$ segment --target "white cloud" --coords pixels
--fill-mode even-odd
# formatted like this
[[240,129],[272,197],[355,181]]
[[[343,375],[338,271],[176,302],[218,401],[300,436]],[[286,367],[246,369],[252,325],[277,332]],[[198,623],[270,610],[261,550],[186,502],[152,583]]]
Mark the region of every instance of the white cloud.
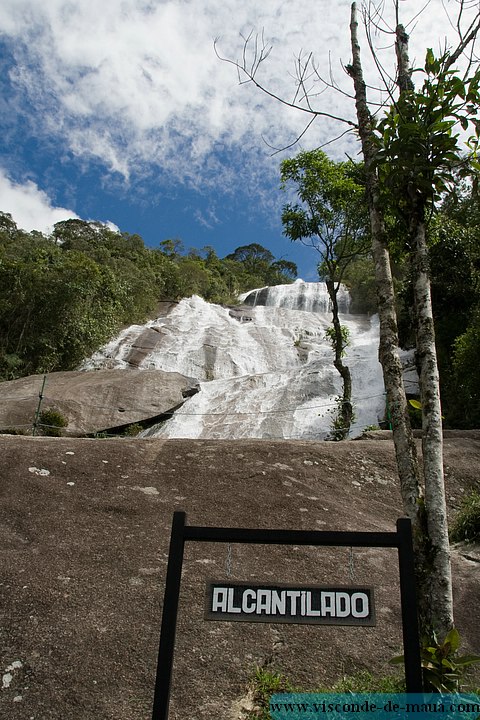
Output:
[[208,208],[204,213],[199,209],[195,210],[194,215],[195,220],[202,226],[208,229],[212,229],[221,222],[217,216],[214,208]]
[[[70,209],[53,206],[51,200],[46,193],[30,180],[22,184],[14,183],[7,175],[4,170],[0,168],[0,210],[11,214],[18,227],[28,232],[35,230],[48,234],[52,231],[55,223],[70,219],[79,219],[78,215]],[[119,227],[110,221],[100,222],[114,232],[120,232]]]
[[[0,27],[11,41],[17,64],[10,75],[19,100],[28,99],[27,113],[35,112],[36,132],[59,138],[76,157],[98,160],[128,180],[131,173],[157,173],[165,179],[186,182],[193,186],[251,182],[256,188],[266,176],[277,177],[279,157],[272,158],[261,136],[280,147],[289,143],[301,131],[308,117],[278,104],[250,86],[238,86],[235,68],[216,59],[212,40],[220,35],[219,49],[230,58],[241,58],[243,44],[239,34],[265,29],[265,36],[274,40],[274,50],[258,76],[272,90],[286,96],[293,96],[294,83],[291,77],[295,57],[303,50],[314,51],[321,74],[329,76],[329,56],[336,76],[346,91],[351,91],[351,83],[339,64],[350,60],[349,36],[350,0],[326,1],[314,4],[309,0],[290,2],[247,0],[122,0],[84,0],[74,3],[69,0],[3,0],[0,9]],[[411,56],[422,60],[426,46],[436,46],[448,27],[441,0],[433,0],[419,18],[412,41]],[[353,117],[354,105],[340,94],[328,90],[315,103],[330,114]],[[308,147],[319,145],[345,129],[326,119],[317,121],[303,142]],[[424,3],[417,0],[405,0],[400,6],[405,17],[413,17]],[[331,153],[353,148],[353,141],[343,140]],[[375,39],[380,47],[391,45],[391,39],[381,35]],[[371,68],[364,41],[363,54],[366,66]],[[392,47],[384,52],[393,61]],[[378,73],[374,70],[372,81],[376,84]]]
[[73,211],[63,208],[53,207],[51,202],[46,193],[38,188],[34,182],[28,181],[23,184],[17,184],[11,181],[2,169],[0,169],[0,210],[7,211],[11,214],[18,227],[26,231],[37,230],[48,234],[52,229],[54,224],[63,220],[79,217]]

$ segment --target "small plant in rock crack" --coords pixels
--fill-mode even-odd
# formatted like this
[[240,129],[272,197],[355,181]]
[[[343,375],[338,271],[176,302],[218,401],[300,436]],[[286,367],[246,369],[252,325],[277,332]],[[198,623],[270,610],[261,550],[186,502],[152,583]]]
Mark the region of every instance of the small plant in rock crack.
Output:
[[294,692],[295,688],[291,684],[283,675],[273,670],[269,670],[263,667],[257,667],[251,684],[253,693],[253,698],[254,708],[247,713],[246,720],[271,720],[270,707],[270,699],[273,694]]

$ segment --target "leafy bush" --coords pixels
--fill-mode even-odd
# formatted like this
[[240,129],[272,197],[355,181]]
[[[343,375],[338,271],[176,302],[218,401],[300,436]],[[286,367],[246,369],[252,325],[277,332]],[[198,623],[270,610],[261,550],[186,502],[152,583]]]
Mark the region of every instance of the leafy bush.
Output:
[[54,408],[48,408],[39,415],[39,424],[44,435],[52,437],[60,437],[62,434],[61,429],[68,426],[68,421],[59,411]]
[[451,541],[480,542],[480,494],[475,491],[463,499],[461,506],[453,522],[450,532]]
[[[329,441],[341,441],[347,439],[351,426],[355,421],[356,417],[353,407],[350,402],[344,401],[342,397],[338,396],[335,400],[336,405],[334,409],[332,408],[328,411],[333,413],[329,434],[325,439]],[[349,421],[345,421],[345,417],[349,418]]]
[[455,381],[455,388],[461,412],[467,421],[466,427],[477,428],[480,421],[480,382],[478,370],[478,360],[480,349],[480,310],[473,314],[470,325],[464,333],[456,338],[453,348],[453,366]]
[[[432,639],[426,642],[421,649],[421,663],[423,674],[424,692],[457,693],[462,692],[466,672],[472,665],[480,662],[480,656],[472,655],[459,656],[458,651],[460,644],[460,636],[456,628],[452,628],[442,642],[438,641],[434,633]],[[404,655],[391,659],[392,664],[404,663]]]
[[143,429],[142,425],[139,423],[132,423],[125,428],[121,434],[125,437],[136,437]]

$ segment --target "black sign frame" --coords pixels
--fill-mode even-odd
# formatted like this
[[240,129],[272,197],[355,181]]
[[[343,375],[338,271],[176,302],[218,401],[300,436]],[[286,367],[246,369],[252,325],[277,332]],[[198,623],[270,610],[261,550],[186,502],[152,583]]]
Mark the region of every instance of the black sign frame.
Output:
[[175,510],[173,517],[163,607],[152,716],[152,720],[168,720],[171,681],[184,549],[185,541],[235,543],[345,547],[373,547],[396,548],[398,552],[406,692],[420,694],[423,690],[415,583],[415,572],[411,522],[409,518],[398,518],[395,532],[314,531],[186,526],[186,512]]

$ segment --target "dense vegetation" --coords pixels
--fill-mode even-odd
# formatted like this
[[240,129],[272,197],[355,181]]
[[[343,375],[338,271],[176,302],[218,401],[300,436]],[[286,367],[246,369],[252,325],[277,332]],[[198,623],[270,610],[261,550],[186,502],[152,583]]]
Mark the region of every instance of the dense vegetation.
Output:
[[[140,236],[115,232],[100,224],[71,220],[57,223],[51,236],[19,230],[9,215],[0,212],[0,380],[7,380],[30,374],[73,368],[127,324],[142,321],[154,312],[159,300],[179,300],[195,293],[212,302],[235,303],[239,293],[252,288],[293,281],[297,273],[295,263],[276,259],[268,250],[256,243],[240,247],[224,258],[219,258],[211,247],[185,252],[179,240],[165,240],[156,248],[147,248]],[[480,426],[480,375],[478,368],[480,349],[480,211],[474,185],[464,185],[445,200],[441,212],[432,219],[430,257],[437,348],[439,360],[444,420],[445,427],[470,428]],[[377,312],[373,262],[369,257],[360,257],[347,267],[343,280],[351,290],[353,312]],[[414,320],[410,269],[402,253],[393,251],[393,271],[397,292],[401,340],[403,347],[414,347]]]
[[57,223],[50,237],[35,231],[27,233],[17,228],[10,215],[0,212],[0,379],[7,380],[31,374],[72,369],[127,324],[143,322],[161,300],[176,300],[196,293],[209,301],[222,303],[236,302],[239,293],[260,286],[290,282],[296,277],[296,265],[275,258],[269,251],[255,243],[239,248],[221,260],[210,247],[185,253],[179,240],[164,240],[158,248],[147,248],[140,236],[116,232],[100,224],[75,219]]

